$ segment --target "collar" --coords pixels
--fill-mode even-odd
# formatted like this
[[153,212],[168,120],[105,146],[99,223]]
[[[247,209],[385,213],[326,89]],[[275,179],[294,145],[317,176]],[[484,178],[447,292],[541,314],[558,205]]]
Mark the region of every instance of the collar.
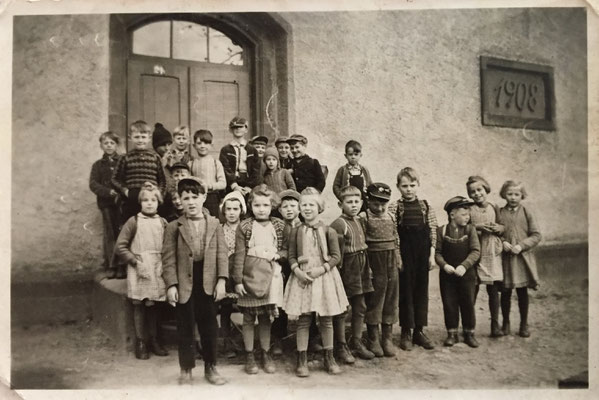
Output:
[[234,147],[245,147],[247,144],[247,140],[244,138],[243,138],[239,140],[240,141],[234,140],[229,143]]
[[402,202],[411,203],[416,202],[418,201],[418,197],[416,196],[413,198],[415,199],[410,201],[405,199],[404,198],[402,195],[401,200]]
[[518,206],[514,207],[512,207],[508,205],[506,205],[506,208],[510,211],[515,211],[519,209],[521,205],[520,203]]
[[145,219],[151,219],[160,218],[160,216],[156,213],[152,215],[148,215],[143,213],[144,212],[140,212],[137,214],[138,218]]
[[310,223],[304,221],[303,225],[307,227],[307,228],[316,229],[320,227],[324,227],[326,226],[318,216],[317,218],[314,222]]
[[341,216],[341,218],[352,221],[354,221],[358,219],[358,216],[353,217],[349,216],[344,213],[342,213]]
[[353,170],[361,170],[362,168],[360,164],[359,163],[354,166],[350,165],[352,164],[347,163],[346,165],[348,169]]
[[118,154],[116,152],[111,155],[111,156],[105,153],[103,155],[102,159],[106,161],[114,161],[118,158]]
[[310,157],[306,154],[305,154],[303,155],[302,156],[293,158],[294,161],[297,162],[301,161]]

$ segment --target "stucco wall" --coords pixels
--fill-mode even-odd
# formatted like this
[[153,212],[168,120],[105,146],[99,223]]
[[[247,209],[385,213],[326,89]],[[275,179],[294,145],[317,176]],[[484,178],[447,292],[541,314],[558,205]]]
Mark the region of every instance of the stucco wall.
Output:
[[[348,139],[356,139],[364,145],[363,163],[372,171],[374,179],[394,185],[397,172],[404,166],[414,166],[422,174],[420,194],[434,206],[441,221],[447,221],[441,207],[450,196],[465,194],[465,181],[470,174],[483,174],[490,182],[493,190],[490,199],[503,204],[497,193],[505,179],[515,178],[524,181],[530,195],[526,202],[536,209],[546,242],[557,240],[587,240],[587,122],[586,15],[583,9],[507,9],[503,10],[470,10],[320,13],[285,13],[280,15],[292,26],[295,130],[310,138],[309,153],[329,166],[330,173],[326,189],[328,204],[325,219],[329,220],[339,212],[331,188],[335,172],[344,163],[343,146]],[[484,55],[554,66],[557,130],[553,132],[487,127],[481,125],[479,56]]]
[[88,180],[91,164],[102,155],[97,136],[108,128],[108,16],[92,15],[46,17],[42,16],[14,17],[13,89],[12,230],[12,266],[13,278],[18,280],[25,277],[42,279],[48,271],[72,272],[82,271],[98,266],[101,261],[101,219],[95,203],[95,198],[88,188]]

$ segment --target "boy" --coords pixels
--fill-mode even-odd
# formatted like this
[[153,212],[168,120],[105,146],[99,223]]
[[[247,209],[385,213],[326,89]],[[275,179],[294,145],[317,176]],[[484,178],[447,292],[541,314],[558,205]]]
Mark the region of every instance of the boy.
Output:
[[292,162],[291,164],[292,159],[290,153],[290,146],[288,142],[288,137],[278,137],[275,142],[275,146],[279,154],[280,163],[280,167],[284,169],[292,170]]
[[401,199],[389,205],[389,211],[396,216],[397,229],[400,240],[400,250],[403,268],[400,273],[399,306],[399,316],[401,329],[400,348],[406,351],[410,351],[413,344],[419,345],[428,350],[433,349],[433,345],[423,331],[423,327],[427,325],[428,309],[428,293],[429,271],[435,267],[435,252],[437,223],[435,213],[426,200],[418,199],[416,195],[417,189],[420,183],[418,175],[412,167],[406,167],[399,172],[397,178],[397,186],[401,194]]
[[166,193],[163,204],[158,207],[158,214],[164,218],[169,222],[176,219],[181,215],[182,209],[179,196],[176,190],[176,186],[178,181],[186,177],[190,176],[189,166],[187,164],[180,162],[176,162],[168,169],[171,179],[168,180]]
[[[392,327],[398,320],[399,280],[398,274],[401,267],[401,261],[399,253],[399,239],[394,215],[387,211],[387,207],[391,194],[391,190],[389,186],[383,183],[375,183],[368,186],[367,190],[368,208],[365,215],[367,254],[369,264],[372,270],[374,291],[367,296],[367,303],[366,320],[368,335],[367,347],[378,357],[386,356],[391,357],[395,356],[396,351],[392,341]],[[382,323],[382,339],[379,335],[379,327]]]
[[109,279],[114,278],[116,274],[115,266],[111,263],[115,242],[119,232],[119,210],[118,203],[119,197],[117,192],[112,188],[111,181],[113,172],[120,156],[116,151],[120,141],[119,137],[110,130],[101,134],[99,138],[100,146],[104,153],[101,159],[97,160],[92,166],[89,181],[89,188],[97,197],[97,205],[101,212],[103,223],[103,248],[104,252],[103,265]]
[[122,209],[122,217],[124,222],[136,214],[141,210],[138,199],[140,189],[145,182],[149,182],[157,186],[162,195],[166,189],[166,179],[161,161],[159,155],[147,148],[151,139],[150,128],[145,121],[138,120],[131,125],[129,131],[129,139],[130,149],[128,153],[120,158],[116,164],[112,178],[112,184],[124,197],[124,203]]
[[154,149],[162,159],[165,154],[170,148],[172,144],[172,136],[170,132],[164,128],[164,126],[160,123],[156,123],[152,137],[152,144]]
[[199,130],[194,133],[193,144],[198,154],[198,158],[193,159],[190,164],[191,171],[191,175],[199,178],[206,184],[208,191],[204,206],[208,209],[211,215],[218,218],[219,214],[220,192],[225,190],[227,185],[226,178],[223,166],[221,162],[217,160],[209,153],[212,147],[213,137],[212,133],[208,130]]
[[[299,216],[299,204],[300,194],[291,188],[280,192],[279,195],[281,202],[278,210],[280,214],[285,222],[284,235],[287,241],[288,241],[292,229],[298,227],[301,223]],[[271,332],[274,339],[272,349],[273,355],[278,356],[282,355],[282,341],[287,335],[287,327],[288,321],[287,314],[281,309],[279,309],[279,317],[272,322]],[[283,275],[285,285],[291,273],[290,266],[286,259],[279,264],[281,264]]]
[[373,183],[369,172],[367,168],[359,164],[359,161],[362,155],[362,147],[360,143],[354,140],[349,140],[345,146],[345,157],[349,163],[339,168],[335,177],[333,185],[333,191],[336,197],[341,201],[340,194],[342,188],[349,185],[359,188],[363,196],[364,203],[361,211],[365,211],[367,207],[366,190],[367,187]]
[[[345,186],[340,193],[341,198],[339,205],[342,210],[342,215],[330,225],[338,232],[340,248],[343,260],[339,270],[347,297],[351,306],[351,323],[352,337],[350,343],[350,347],[359,358],[366,359],[372,359],[375,355],[363,345],[361,340],[364,320],[366,310],[365,295],[374,290],[372,284],[372,274],[366,254],[367,245],[365,241],[364,226],[363,220],[358,217],[362,204],[362,195],[360,190],[352,186]],[[345,313],[333,318],[336,342],[337,357],[345,363],[351,363],[355,361],[352,357],[348,357],[348,351],[345,336]]]
[[170,167],[177,162],[189,163],[192,158],[189,149],[189,138],[190,134],[189,129],[187,126],[182,125],[175,128],[173,132],[173,144],[163,156],[163,165],[166,167]]
[[234,117],[229,124],[229,131],[233,135],[233,139],[230,144],[224,146],[220,152],[219,158],[224,168],[227,184],[227,192],[234,190],[238,190],[245,196],[249,195],[251,189],[259,183],[260,175],[260,160],[256,149],[248,143],[244,137],[248,131],[248,123],[246,119],[241,117]]
[[480,346],[474,336],[475,322],[475,302],[477,286],[477,275],[475,265],[480,257],[480,246],[478,237],[475,227],[468,223],[470,219],[469,207],[475,203],[461,196],[456,196],[447,201],[444,208],[448,214],[449,224],[437,228],[437,244],[435,256],[436,262],[440,267],[440,287],[445,323],[448,334],[447,338],[444,342],[444,346],[452,346],[458,342],[458,334],[459,318],[461,313],[464,338],[464,342],[470,347],[475,348]]
[[265,136],[257,136],[252,138],[249,143],[255,148],[256,148],[260,162],[259,183],[262,183],[263,181],[264,174],[266,170],[266,166],[264,163],[264,157],[266,149],[268,142],[268,138]]
[[308,143],[307,138],[302,135],[296,134],[291,136],[288,140],[293,157],[292,163],[293,175],[296,186],[296,190],[300,193],[307,187],[314,187],[322,193],[326,183],[324,174],[321,166],[318,160],[312,158],[306,154],[306,147]]
[[194,320],[200,332],[205,368],[205,379],[215,385],[221,385],[227,382],[216,369],[217,335],[216,303],[225,297],[225,285],[228,278],[228,266],[227,247],[223,230],[218,220],[202,209],[206,196],[206,188],[203,182],[195,177],[188,177],[178,181],[177,188],[184,210],[184,215],[168,224],[165,232],[162,256],[163,264],[163,277],[167,290],[167,301],[176,308],[179,363],[181,368],[180,383],[191,382],[191,371],[195,367],[194,346]]

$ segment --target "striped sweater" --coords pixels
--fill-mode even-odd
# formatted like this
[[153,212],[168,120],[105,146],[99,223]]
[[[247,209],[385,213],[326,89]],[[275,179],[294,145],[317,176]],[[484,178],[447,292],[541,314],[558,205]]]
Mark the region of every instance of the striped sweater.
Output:
[[166,187],[166,180],[160,157],[152,151],[147,149],[141,150],[133,150],[120,158],[116,165],[112,179],[113,186],[119,191],[125,195],[125,189],[139,188],[146,182],[150,182],[158,186],[159,189],[164,195]]
[[332,223],[330,227],[337,231],[339,238],[339,242],[341,253],[343,256],[366,250],[367,248],[365,237],[365,229],[364,221],[358,217],[353,218],[343,214],[339,218]]

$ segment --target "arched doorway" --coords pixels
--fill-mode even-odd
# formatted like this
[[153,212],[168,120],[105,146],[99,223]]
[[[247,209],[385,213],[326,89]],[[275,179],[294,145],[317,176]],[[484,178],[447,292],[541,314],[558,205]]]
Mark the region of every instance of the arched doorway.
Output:
[[223,145],[229,142],[228,122],[234,115],[242,115],[250,120],[250,136],[263,135],[272,138],[289,133],[289,96],[288,29],[272,15],[264,13],[238,13],[232,14],[148,14],[141,15],[125,14],[111,16],[110,25],[111,42],[110,127],[124,137],[131,122],[141,118],[152,124],[161,121],[171,132],[176,125],[188,125],[192,132],[199,129],[210,129],[214,135],[213,151],[217,153]]

